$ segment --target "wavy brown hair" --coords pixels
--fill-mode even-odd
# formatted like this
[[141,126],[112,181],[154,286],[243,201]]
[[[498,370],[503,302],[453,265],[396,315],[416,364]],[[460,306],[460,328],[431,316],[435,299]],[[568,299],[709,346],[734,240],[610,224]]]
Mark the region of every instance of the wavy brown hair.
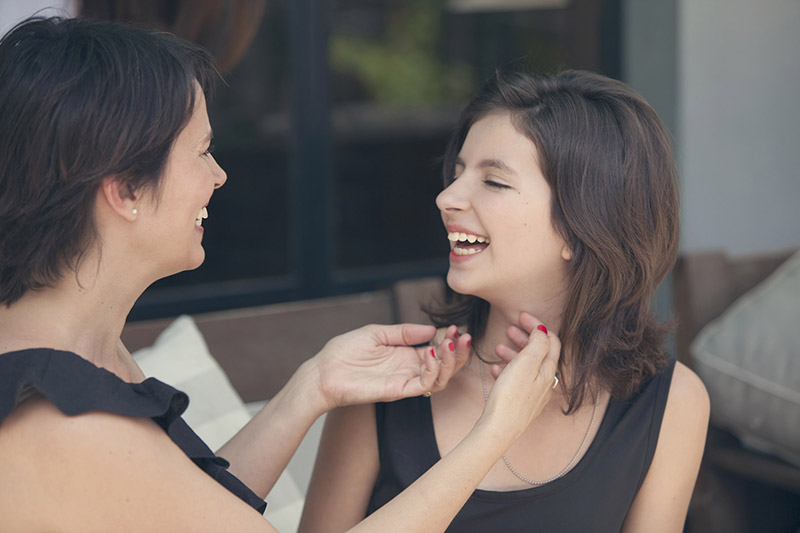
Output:
[[[552,191],[552,224],[572,249],[573,256],[568,265],[567,297],[559,334],[564,352],[571,362],[571,376],[563,373],[564,358],[558,363],[566,382],[568,413],[574,412],[597,387],[608,388],[615,397],[629,397],[648,379],[665,366],[667,358],[663,345],[670,327],[657,321],[651,306],[654,293],[676,261],[679,233],[679,200],[678,177],[668,132],[656,113],[639,95],[622,83],[590,72],[566,71],[556,75],[510,74],[496,73],[483,87],[462,113],[445,153],[443,168],[445,187],[454,179],[455,161],[471,126],[490,112],[510,112],[514,126],[536,146],[542,171]],[[466,323],[473,337],[479,341],[485,330],[490,304],[479,297],[465,296],[429,311],[435,324]]]

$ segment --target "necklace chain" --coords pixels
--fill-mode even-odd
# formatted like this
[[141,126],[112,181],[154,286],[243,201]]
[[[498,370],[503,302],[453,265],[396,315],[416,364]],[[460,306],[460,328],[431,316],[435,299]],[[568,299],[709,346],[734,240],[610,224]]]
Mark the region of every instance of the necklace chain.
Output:
[[[519,479],[531,485],[543,485],[556,480],[564,476],[572,467],[581,453],[589,438],[595,419],[599,402],[599,393],[595,399],[593,411],[589,426],[580,446],[575,454],[563,470],[551,478],[541,481],[530,480],[519,473],[511,464],[504,454],[502,458],[509,471]],[[479,348],[476,352],[478,356],[484,402],[488,401],[488,394],[483,360],[482,360]]]

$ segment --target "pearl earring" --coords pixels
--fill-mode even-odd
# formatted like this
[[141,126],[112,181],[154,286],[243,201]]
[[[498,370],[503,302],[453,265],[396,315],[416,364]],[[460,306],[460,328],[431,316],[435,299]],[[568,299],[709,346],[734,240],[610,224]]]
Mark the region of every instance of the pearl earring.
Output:
[[137,208],[133,208],[132,211],[132,213],[134,216],[138,214],[138,210]]

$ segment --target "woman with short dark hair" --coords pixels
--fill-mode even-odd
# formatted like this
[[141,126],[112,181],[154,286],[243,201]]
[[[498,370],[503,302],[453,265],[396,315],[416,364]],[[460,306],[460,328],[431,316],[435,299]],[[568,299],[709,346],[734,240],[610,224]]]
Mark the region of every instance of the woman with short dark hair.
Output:
[[[305,362],[287,384],[216,456],[180,418],[188,402],[185,394],[144,374],[119,340],[127,315],[139,295],[155,280],[200,265],[205,256],[201,238],[211,196],[228,179],[211,154],[212,133],[205,106],[217,71],[208,53],[170,35],[113,23],[35,18],[21,23],[0,40],[0,395],[0,531],[272,531],[261,515],[265,498],[315,418],[334,407],[438,392],[467,357],[469,337],[456,338],[454,325],[435,347],[413,348],[434,338],[435,328],[421,325],[368,326],[332,339],[319,354]],[[500,377],[481,420],[459,446],[410,489],[358,527],[368,530],[444,529],[488,469],[544,406],[559,354],[554,345],[540,332]]]
[[548,405],[483,480],[452,523],[452,531],[681,531],[702,455],[709,412],[708,397],[696,374],[668,357],[662,346],[668,330],[652,313],[652,298],[677,257],[679,227],[678,178],[667,131],[651,107],[624,84],[592,73],[569,71],[556,75],[498,74],[487,82],[463,112],[444,156],[444,189],[436,199],[451,246],[448,286],[463,296],[431,313],[436,325],[455,323],[472,336],[474,357],[453,377],[447,389],[430,397],[339,409],[327,418],[301,529],[306,531],[341,530],[378,510],[454,447],[480,415],[502,367],[527,345],[531,332],[542,330],[563,348]]

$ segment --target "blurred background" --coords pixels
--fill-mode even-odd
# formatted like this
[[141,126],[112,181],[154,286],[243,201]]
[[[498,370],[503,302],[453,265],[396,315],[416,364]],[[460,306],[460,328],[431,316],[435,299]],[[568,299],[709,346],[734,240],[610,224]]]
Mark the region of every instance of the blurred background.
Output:
[[[130,316],[135,320],[350,293],[382,287],[399,279],[444,274],[448,245],[433,201],[441,186],[439,158],[459,110],[496,67],[552,71],[562,68],[585,68],[618,78],[633,86],[653,105],[673,134],[683,182],[682,251],[719,250],[736,255],[800,246],[800,178],[800,105],[796,102],[800,80],[800,4],[797,0],[317,0],[223,1],[87,0],[81,5],[62,1],[55,9],[152,22],[207,46],[223,60],[225,82],[210,109],[218,161],[229,174],[228,184],[212,198],[204,241],[209,256],[201,268],[159,282],[144,294]],[[1,29],[52,1],[20,2],[3,0],[0,12]]]
[[[208,258],[200,268],[157,282],[140,298],[129,319],[138,321],[384,290],[402,280],[445,275],[449,247],[433,200],[441,188],[440,158],[461,107],[496,68],[550,71],[568,68],[590,69],[629,83],[651,103],[672,133],[682,181],[681,264],[659,293],[657,305],[662,317],[677,313],[683,322],[685,340],[671,341],[680,358],[691,365],[687,345],[704,325],[743,292],[752,288],[800,245],[800,30],[800,0],[319,0],[27,0],[0,0],[0,34],[31,13],[92,16],[149,23],[205,45],[219,58],[224,78],[210,107],[218,163],[228,172],[228,183],[212,197],[204,240]],[[759,430],[750,419],[725,424],[717,413],[727,399],[712,390],[714,376],[700,372],[712,394],[712,429],[687,531],[800,531],[800,469],[775,456],[740,445],[735,426]],[[795,387],[783,399],[800,396],[800,375],[783,361],[777,376],[792,379]],[[774,424],[798,428],[800,423],[780,407],[773,416]],[[797,327],[783,333],[797,347]],[[794,437],[782,441],[784,448],[800,449]],[[754,269],[751,257],[769,257]],[[726,268],[708,267],[709,256]],[[796,314],[799,303],[792,299],[789,309]],[[800,409],[797,399],[785,404]],[[797,361],[797,350],[785,354]]]

